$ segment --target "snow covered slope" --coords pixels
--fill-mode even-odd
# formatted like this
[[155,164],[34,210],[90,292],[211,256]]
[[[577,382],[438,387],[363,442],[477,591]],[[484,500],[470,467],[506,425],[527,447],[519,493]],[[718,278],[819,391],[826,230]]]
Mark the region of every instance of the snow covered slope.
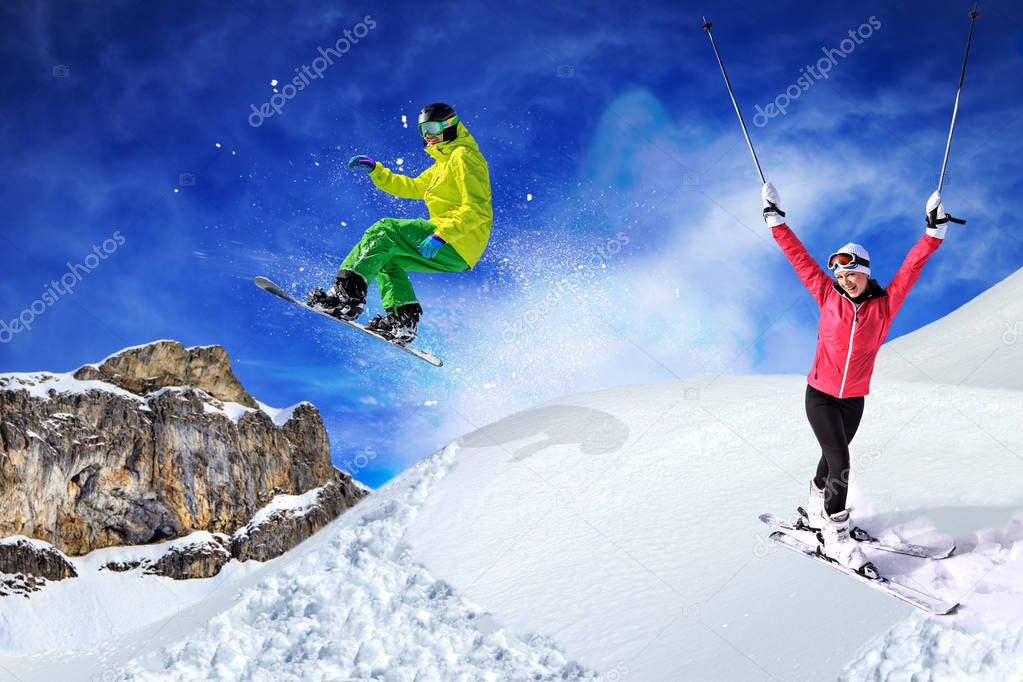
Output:
[[[956,555],[940,563],[874,552],[871,557],[882,571],[963,603],[958,615],[928,620],[895,600],[766,542],[758,512],[788,513],[802,500],[819,450],[803,414],[803,377],[720,377],[595,392],[553,401],[478,429],[403,474],[238,590],[223,590],[176,620],[90,648],[58,654],[0,655],[0,667],[27,681],[73,672],[105,679],[334,679],[457,680],[553,679],[692,680],[953,679],[1018,680],[1023,666],[1023,425],[1019,382],[998,388],[877,377],[853,449],[855,471],[850,499],[861,526],[917,543],[952,535],[959,546]],[[952,360],[940,353],[921,366],[928,373]],[[983,356],[958,357],[980,366]],[[956,313],[968,318],[972,302]]]
[[950,314],[912,333],[887,343],[878,355],[875,377],[895,379],[1005,388],[1023,389],[1023,268]]

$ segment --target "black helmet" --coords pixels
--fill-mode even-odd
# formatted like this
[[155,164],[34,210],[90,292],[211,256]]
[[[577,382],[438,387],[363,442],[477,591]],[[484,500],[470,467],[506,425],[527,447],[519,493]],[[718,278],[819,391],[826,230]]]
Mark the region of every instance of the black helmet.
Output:
[[445,103],[433,103],[424,107],[419,114],[419,123],[430,121],[444,121],[456,115],[452,107]]
[[[439,102],[426,105],[419,113],[418,122],[420,124],[427,122],[442,122],[456,116],[456,112],[449,104]],[[442,139],[446,142],[454,139],[457,135],[457,119],[455,124],[443,130]]]

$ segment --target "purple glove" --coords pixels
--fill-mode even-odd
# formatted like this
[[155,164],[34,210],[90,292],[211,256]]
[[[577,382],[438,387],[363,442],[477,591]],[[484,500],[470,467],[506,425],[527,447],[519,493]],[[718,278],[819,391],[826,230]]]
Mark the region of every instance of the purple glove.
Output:
[[374,169],[376,165],[376,161],[365,155],[357,155],[348,160],[347,166],[352,169],[358,168],[368,173]]
[[420,243],[419,250],[421,256],[428,260],[433,258],[437,253],[446,243],[438,234],[431,234]]

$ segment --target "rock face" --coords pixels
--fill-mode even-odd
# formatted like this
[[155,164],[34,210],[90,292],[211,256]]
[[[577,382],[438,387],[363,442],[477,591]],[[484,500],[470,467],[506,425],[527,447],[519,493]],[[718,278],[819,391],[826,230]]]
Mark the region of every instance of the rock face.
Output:
[[57,581],[78,576],[75,568],[60,552],[42,543],[35,542],[28,538],[16,536],[0,541],[0,596],[11,594],[26,595],[41,588],[47,580]]
[[[203,530],[229,537],[248,524],[254,513],[278,494],[298,494],[321,487],[315,508],[291,519],[285,515],[265,525],[239,547],[240,556],[263,559],[278,555],[327,523],[367,493],[331,464],[328,437],[317,409],[307,402],[279,411],[258,403],[234,377],[226,351],[220,346],[188,348],[174,341],[160,341],[122,351],[95,365],[87,365],[70,374],[24,373],[0,375],[0,537],[17,534],[44,540],[71,557],[109,546],[146,544]],[[169,558],[157,572],[177,578],[215,574],[235,543],[226,537],[220,551],[209,547],[206,559]]]
[[257,408],[257,403],[243,387],[231,370],[228,356],[224,348],[217,345],[185,349],[179,342],[164,340],[125,350],[109,357],[97,365],[86,365],[73,373],[74,379],[104,381],[136,394],[145,395],[162,388],[173,386],[191,386],[223,401],[238,403],[247,407]]
[[173,547],[156,561],[146,567],[145,573],[167,576],[177,579],[204,578],[217,574],[220,570],[232,557],[229,547],[229,538],[220,534],[215,534],[208,540],[181,547]]
[[353,498],[351,489],[336,485],[328,485],[319,491],[313,505],[308,509],[287,509],[273,512],[261,523],[252,524],[236,532],[232,541],[232,554],[240,560],[266,560],[278,556],[319,530],[360,498]]

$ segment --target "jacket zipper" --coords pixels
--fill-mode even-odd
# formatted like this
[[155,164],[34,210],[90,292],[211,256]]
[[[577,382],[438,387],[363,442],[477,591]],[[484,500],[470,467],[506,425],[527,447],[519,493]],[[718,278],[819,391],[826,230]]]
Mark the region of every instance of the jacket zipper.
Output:
[[849,346],[839,394],[839,398],[844,398],[844,387],[846,382],[849,365],[851,360],[851,356],[853,348],[853,344],[854,336],[858,319],[858,306],[851,301],[849,301],[854,307],[854,318],[849,339]]

